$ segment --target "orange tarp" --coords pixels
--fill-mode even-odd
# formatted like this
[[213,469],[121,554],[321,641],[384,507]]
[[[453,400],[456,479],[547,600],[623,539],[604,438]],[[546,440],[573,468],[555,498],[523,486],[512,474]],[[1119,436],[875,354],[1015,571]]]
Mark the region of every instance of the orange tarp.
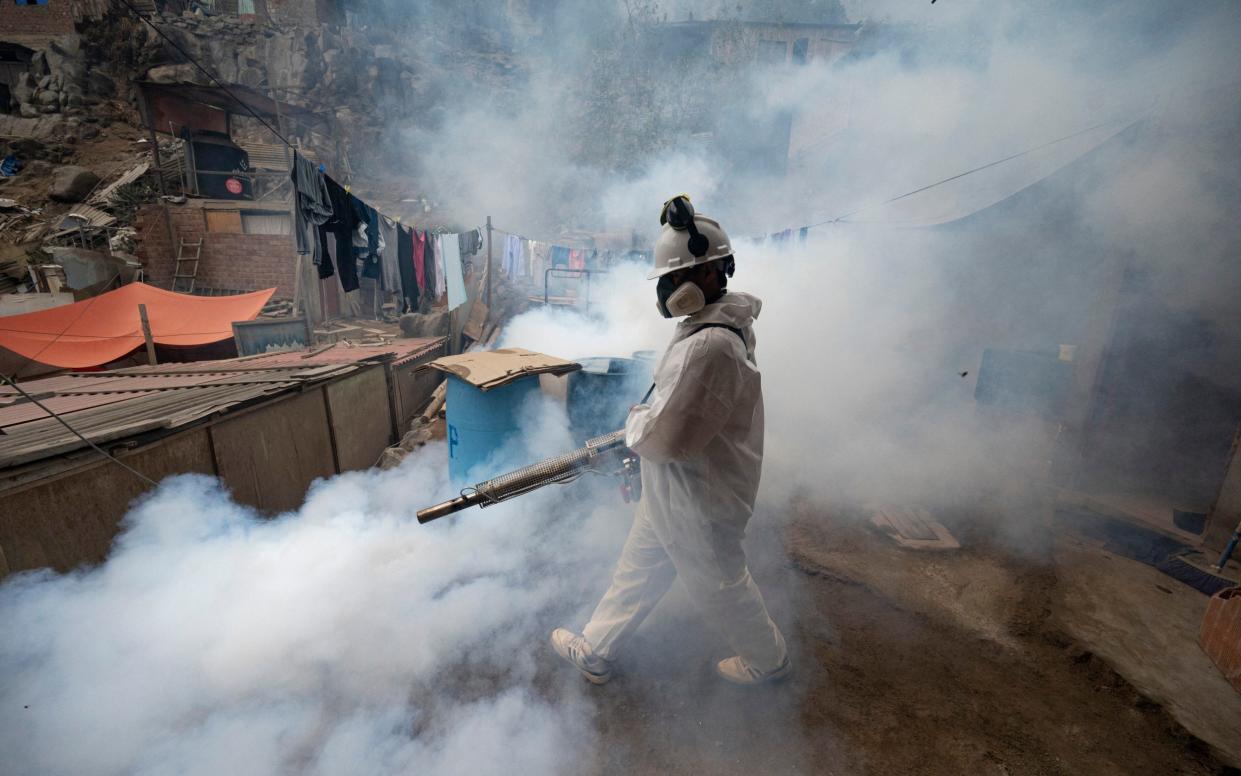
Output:
[[160,344],[186,346],[201,345],[232,338],[232,322],[254,319],[273,294],[274,288],[245,294],[217,297],[204,297],[170,292],[141,283],[134,283],[70,305],[0,318],[0,346],[40,363],[66,368],[83,368],[103,365],[121,357],[144,344],[138,305],[145,304],[154,341]]

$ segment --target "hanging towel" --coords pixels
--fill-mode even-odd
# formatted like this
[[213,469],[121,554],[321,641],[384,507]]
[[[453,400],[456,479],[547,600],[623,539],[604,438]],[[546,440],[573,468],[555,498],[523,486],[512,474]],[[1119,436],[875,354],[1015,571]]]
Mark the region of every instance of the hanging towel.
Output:
[[465,303],[467,299],[458,236],[450,234],[442,237],[443,256],[444,262],[446,287],[448,298],[448,310],[455,309]]
[[415,230],[412,234],[413,262],[413,268],[415,273],[416,285],[420,294],[426,291],[427,287],[426,279],[427,275],[425,267],[426,239],[426,233]]

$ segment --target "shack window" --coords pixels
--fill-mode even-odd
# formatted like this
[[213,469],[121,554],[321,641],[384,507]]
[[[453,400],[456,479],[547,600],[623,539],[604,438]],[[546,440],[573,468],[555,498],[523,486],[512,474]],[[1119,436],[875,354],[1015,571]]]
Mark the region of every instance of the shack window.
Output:
[[799,38],[794,41],[792,49],[792,63],[798,65],[804,65],[808,62],[809,38]]
[[773,64],[782,64],[788,61],[788,42],[782,41],[760,40],[758,44],[758,61],[762,63]]
[[233,210],[209,210],[205,212],[206,218],[207,231],[217,233],[242,233],[242,224],[239,211]]
[[242,212],[241,217],[241,231],[246,234],[287,235],[292,235],[292,226],[290,214],[282,212]]

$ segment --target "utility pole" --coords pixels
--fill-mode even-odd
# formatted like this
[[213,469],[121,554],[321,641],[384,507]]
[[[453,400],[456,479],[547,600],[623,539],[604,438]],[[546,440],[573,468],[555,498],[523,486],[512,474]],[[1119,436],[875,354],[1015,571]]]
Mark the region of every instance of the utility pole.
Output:
[[485,304],[490,312],[492,301],[492,274],[493,270],[492,263],[492,221],[491,216],[487,216],[486,225],[486,248],[487,252],[486,261],[486,271]]
[[153,366],[157,364],[157,360],[150,326],[147,311],[145,304],[139,304],[138,308],[147,354],[149,365]]

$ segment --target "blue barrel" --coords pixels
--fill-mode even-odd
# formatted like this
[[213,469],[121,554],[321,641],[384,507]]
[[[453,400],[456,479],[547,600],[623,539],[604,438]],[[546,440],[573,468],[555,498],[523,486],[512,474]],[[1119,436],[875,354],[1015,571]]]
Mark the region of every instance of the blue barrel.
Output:
[[447,378],[446,403],[447,439],[449,450],[449,474],[454,483],[469,483],[501,473],[481,466],[495,453],[519,434],[518,420],[528,399],[539,391],[538,376],[525,377],[503,386],[485,392],[449,374]]
[[641,350],[632,352],[632,358],[639,364],[639,368],[644,370],[648,379],[648,383],[653,380],[654,371],[659,359],[659,352],[654,350]]
[[568,375],[567,410],[572,434],[578,443],[622,428],[630,406],[638,404],[650,383],[650,367],[643,362],[632,359],[599,357],[595,358],[579,359],[582,369]]

